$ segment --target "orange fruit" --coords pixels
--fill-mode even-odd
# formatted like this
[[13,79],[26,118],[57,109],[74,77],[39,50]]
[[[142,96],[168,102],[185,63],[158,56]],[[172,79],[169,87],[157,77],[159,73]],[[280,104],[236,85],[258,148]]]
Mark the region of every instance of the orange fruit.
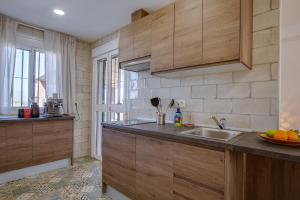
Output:
[[287,141],[288,140],[288,136],[287,132],[282,130],[278,130],[274,135],[274,139],[279,140]]
[[291,141],[298,141],[298,136],[296,132],[292,131],[288,131],[287,133],[288,137],[288,140]]

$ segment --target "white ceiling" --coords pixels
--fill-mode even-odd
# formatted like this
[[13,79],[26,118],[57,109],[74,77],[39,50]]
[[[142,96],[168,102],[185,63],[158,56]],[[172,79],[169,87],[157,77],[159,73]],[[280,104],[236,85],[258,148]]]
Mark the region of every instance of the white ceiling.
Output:
[[[143,8],[148,11],[153,11],[156,9],[175,1],[173,0],[0,0],[0,13],[10,16],[29,24],[62,32],[70,34],[80,39],[91,42],[116,30],[130,22],[131,18],[131,13],[139,8]],[[53,13],[53,8],[58,8],[65,11],[65,16],[58,16]]]

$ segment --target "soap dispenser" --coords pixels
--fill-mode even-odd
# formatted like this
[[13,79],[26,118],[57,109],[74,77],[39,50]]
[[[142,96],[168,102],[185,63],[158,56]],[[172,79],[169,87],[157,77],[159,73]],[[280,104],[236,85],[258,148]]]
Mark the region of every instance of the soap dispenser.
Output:
[[181,107],[177,107],[177,110],[174,117],[174,123],[175,127],[181,127],[182,125],[182,114],[180,108]]

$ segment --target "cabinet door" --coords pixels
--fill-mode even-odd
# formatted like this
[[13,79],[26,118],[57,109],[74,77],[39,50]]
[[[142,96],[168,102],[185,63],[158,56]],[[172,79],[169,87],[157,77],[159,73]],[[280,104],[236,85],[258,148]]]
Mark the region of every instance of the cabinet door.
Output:
[[205,64],[221,62],[235,60],[239,59],[240,31],[240,0],[228,0],[224,1],[220,0],[203,0],[203,60]]
[[185,197],[184,199],[198,200],[200,197],[209,200],[213,200],[224,199],[225,169],[225,165],[224,160],[225,155],[224,152],[197,147],[176,143],[173,145],[174,151],[174,169],[174,199],[180,199],[180,197]]
[[145,57],[151,55],[151,15],[148,15],[134,22],[134,37],[133,41],[134,47],[134,58],[140,58]]
[[72,157],[73,145],[73,121],[64,120],[62,121],[56,121],[34,122],[33,125],[33,163],[36,165],[54,161],[67,158]]
[[174,68],[180,68],[192,66],[196,66],[202,64],[202,0],[177,0],[175,4],[175,24],[174,47]]
[[6,143],[5,139],[6,131],[6,124],[0,124],[0,172],[3,166],[4,167],[6,159]]
[[151,62],[151,67],[150,65],[151,72],[155,72],[164,71],[168,70],[173,69],[173,65],[174,31],[174,3],[160,9],[152,14],[152,39]]
[[103,169],[103,179],[104,183],[110,185],[120,192],[133,199],[135,199],[135,136],[133,135],[104,128],[102,134],[102,151],[103,161],[102,165]]
[[6,152],[5,167],[5,171],[9,171],[26,167],[31,166],[32,162],[32,123],[20,122],[22,123],[11,123],[6,127],[5,136],[5,146]]
[[136,191],[137,199],[150,200],[166,200],[173,199],[173,180],[172,157],[172,143],[167,141],[145,137],[139,136],[136,140]]
[[132,60],[134,56],[133,45],[134,28],[133,24],[129,24],[121,29],[120,31],[119,48],[119,62],[123,62],[125,61]]

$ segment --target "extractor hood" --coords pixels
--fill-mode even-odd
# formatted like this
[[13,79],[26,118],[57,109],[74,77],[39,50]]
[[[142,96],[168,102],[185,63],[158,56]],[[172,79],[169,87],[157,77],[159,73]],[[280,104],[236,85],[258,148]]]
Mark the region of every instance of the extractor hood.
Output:
[[150,69],[150,66],[151,56],[147,56],[142,58],[136,59],[130,61],[122,62],[120,64],[120,68],[124,70],[132,71],[136,72],[145,71]]

